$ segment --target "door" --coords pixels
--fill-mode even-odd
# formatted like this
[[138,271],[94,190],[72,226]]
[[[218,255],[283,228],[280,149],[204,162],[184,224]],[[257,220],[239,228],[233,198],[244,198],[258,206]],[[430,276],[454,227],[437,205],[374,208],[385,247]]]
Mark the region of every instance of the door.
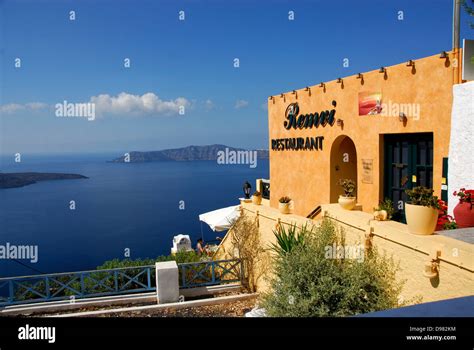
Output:
[[433,133],[416,133],[414,134],[393,134],[384,136],[385,181],[384,186],[384,194],[385,198],[389,198],[394,202],[395,213],[392,220],[405,222],[404,207],[407,197],[405,190],[418,186],[433,187]]

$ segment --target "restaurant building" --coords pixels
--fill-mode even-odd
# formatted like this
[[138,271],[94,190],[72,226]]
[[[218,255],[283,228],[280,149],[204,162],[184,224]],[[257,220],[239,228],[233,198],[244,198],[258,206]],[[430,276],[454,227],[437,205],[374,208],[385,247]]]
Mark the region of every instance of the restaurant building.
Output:
[[284,196],[292,198],[294,214],[306,216],[321,204],[336,203],[342,190],[338,183],[340,179],[353,179],[357,185],[357,202],[361,210],[371,212],[383,198],[390,198],[398,212],[394,219],[403,221],[403,205],[406,199],[405,189],[421,185],[433,188],[437,196],[447,197],[447,174],[453,94],[453,85],[460,82],[459,60],[453,52],[445,52],[436,55],[326,82],[273,96],[268,101],[271,195],[269,205],[277,209],[279,199]]
[[[401,266],[396,279],[407,282],[401,295],[406,300],[434,301],[471,295],[474,287],[474,246],[471,231],[465,232],[439,231],[431,235],[412,234],[405,223],[405,190],[417,186],[433,187],[435,195],[449,201],[451,208],[459,202],[451,192],[462,187],[472,188],[474,181],[472,139],[474,116],[474,81],[462,79],[461,49],[413,60],[355,75],[336,79],[269,97],[268,108],[270,163],[270,179],[257,179],[256,188],[262,195],[261,203],[242,198],[239,208],[240,215],[256,225],[258,244],[263,248],[259,262],[245,268],[252,272],[253,283],[258,291],[267,292],[272,269],[264,257],[269,246],[276,243],[275,232],[282,226],[300,228],[317,226],[324,219],[333,222],[345,232],[347,245],[363,245],[366,251],[375,248],[394,258]],[[338,183],[340,179],[350,179],[356,182],[357,207],[352,210],[343,209],[337,202],[343,191]],[[223,259],[242,258],[235,244],[235,229],[231,227],[219,246],[216,257]],[[396,212],[391,221],[374,220],[374,208],[386,197],[393,201]],[[291,197],[291,210],[289,214],[279,209],[280,197]],[[474,52],[469,58],[471,73],[474,65]]]

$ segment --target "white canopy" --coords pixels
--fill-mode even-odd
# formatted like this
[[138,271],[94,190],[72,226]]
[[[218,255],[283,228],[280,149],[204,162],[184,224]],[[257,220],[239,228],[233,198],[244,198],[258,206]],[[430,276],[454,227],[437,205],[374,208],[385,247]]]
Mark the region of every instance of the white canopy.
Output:
[[212,230],[218,232],[226,230],[230,228],[232,222],[239,217],[240,213],[238,204],[237,206],[232,206],[212,211],[199,215],[199,220],[204,222],[209,225]]

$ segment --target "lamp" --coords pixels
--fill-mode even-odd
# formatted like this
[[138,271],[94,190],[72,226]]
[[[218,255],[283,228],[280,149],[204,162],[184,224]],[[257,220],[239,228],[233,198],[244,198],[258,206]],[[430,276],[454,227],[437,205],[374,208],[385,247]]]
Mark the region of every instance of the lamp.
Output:
[[406,66],[411,67],[415,65],[415,62],[413,60],[409,60],[406,65]]
[[325,87],[325,83],[321,82],[319,85],[319,87],[323,87],[324,88]]
[[380,66],[379,73],[385,73],[386,72],[386,68],[382,66],[381,68]]
[[270,95],[269,100],[273,100],[274,98],[275,97],[271,96]]
[[280,98],[283,98],[284,96],[284,94],[282,92],[280,95]]
[[248,181],[246,181],[243,186],[244,196],[245,194],[245,199],[250,199],[250,192],[252,187]]
[[342,83],[343,81],[343,79],[341,78],[337,78],[337,83]]
[[442,51],[440,54],[440,57],[438,58],[445,59],[448,57],[448,56],[446,51]]
[[405,113],[401,112],[399,114],[399,121],[405,123],[407,120],[407,115],[406,117]]
[[338,126],[342,127],[344,124],[344,123],[343,119],[338,118],[336,122],[337,126]]
[[356,78],[359,79],[363,79],[363,74],[362,73],[358,73]]

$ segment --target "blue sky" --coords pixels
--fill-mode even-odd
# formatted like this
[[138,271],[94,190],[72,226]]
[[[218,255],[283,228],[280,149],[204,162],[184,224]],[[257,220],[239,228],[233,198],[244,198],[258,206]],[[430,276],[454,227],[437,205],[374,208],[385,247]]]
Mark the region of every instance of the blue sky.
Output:
[[[61,1],[43,0],[0,0],[0,153],[68,153],[121,152],[179,147],[188,145],[221,143],[233,146],[260,148],[268,148],[266,99],[271,95],[344,76],[431,55],[451,48],[452,0],[412,1],[388,1],[370,0],[350,1],[223,1],[65,0]],[[101,116],[92,121],[81,118],[57,118],[52,106],[65,100],[75,103],[87,102],[103,94]],[[473,38],[474,31],[468,28],[468,17],[463,12],[461,37]],[[177,104],[185,104],[185,115],[179,115],[176,111]],[[123,68],[124,58],[131,58],[131,68]],[[185,10],[185,21],[178,21],[179,10]],[[76,11],[76,21],[69,21],[70,10]],[[295,11],[295,20],[288,21],[288,11]],[[397,20],[397,11],[404,11],[404,21]],[[349,57],[350,67],[344,68],[341,61]],[[240,68],[233,68],[234,58],[240,59]],[[21,58],[21,68],[15,68],[15,58]],[[143,107],[151,102],[151,111]]]

